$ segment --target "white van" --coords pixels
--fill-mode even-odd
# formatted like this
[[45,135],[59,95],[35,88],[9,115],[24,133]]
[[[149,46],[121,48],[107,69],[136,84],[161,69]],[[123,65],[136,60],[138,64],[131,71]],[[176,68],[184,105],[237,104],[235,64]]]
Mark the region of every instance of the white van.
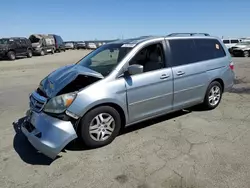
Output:
[[234,46],[238,43],[241,42],[241,39],[223,39],[223,42],[228,49],[229,49]]

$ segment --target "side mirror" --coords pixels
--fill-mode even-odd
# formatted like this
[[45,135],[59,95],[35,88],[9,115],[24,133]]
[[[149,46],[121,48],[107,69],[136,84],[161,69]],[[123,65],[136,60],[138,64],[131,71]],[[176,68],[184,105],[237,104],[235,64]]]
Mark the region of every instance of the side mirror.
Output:
[[134,65],[130,65],[128,68],[128,71],[129,75],[133,75],[143,73],[143,66],[138,64],[132,64]]

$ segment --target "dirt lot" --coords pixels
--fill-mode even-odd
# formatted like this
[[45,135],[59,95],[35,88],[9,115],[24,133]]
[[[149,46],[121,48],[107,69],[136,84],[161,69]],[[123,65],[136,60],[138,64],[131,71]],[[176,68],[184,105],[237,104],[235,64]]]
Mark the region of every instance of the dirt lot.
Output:
[[103,148],[92,150],[85,150],[77,144],[69,146],[66,152],[62,152],[59,158],[53,161],[36,152],[20,132],[13,122],[24,116],[25,111],[28,107],[28,95],[38,84],[41,79],[54,69],[60,66],[74,62],[86,54],[86,51],[79,50],[29,59],[21,59],[13,62],[5,61],[0,61],[0,170],[0,188],[15,187],[23,188],[33,187],[37,188],[44,187],[77,187],[82,188],[93,187],[108,187],[115,188],[119,187],[138,188],[182,187],[191,188],[206,187],[213,188],[224,187],[245,188],[250,187],[250,89],[250,59],[241,58],[233,59],[236,65],[237,83],[231,93],[226,93],[219,107],[212,111],[206,112],[197,110],[185,112],[180,112],[142,123],[128,129],[111,144]]

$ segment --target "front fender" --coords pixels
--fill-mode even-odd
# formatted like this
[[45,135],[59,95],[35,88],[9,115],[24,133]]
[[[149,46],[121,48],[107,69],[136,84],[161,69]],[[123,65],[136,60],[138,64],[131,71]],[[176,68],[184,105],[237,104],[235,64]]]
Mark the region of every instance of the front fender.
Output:
[[67,110],[75,114],[80,117],[84,116],[88,111],[96,106],[108,103],[114,104],[120,107],[123,111],[125,115],[126,120],[126,122],[128,118],[127,107],[126,92],[124,80],[122,79],[118,80],[114,81],[116,82],[103,83],[93,84],[93,87],[91,86],[82,91],[78,93],[77,97]]

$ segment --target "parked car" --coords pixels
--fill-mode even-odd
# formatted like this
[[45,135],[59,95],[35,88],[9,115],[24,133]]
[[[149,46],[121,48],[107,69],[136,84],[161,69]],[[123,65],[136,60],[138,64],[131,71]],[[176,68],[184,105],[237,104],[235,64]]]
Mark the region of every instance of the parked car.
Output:
[[49,34],[49,35],[54,37],[55,43],[55,52],[58,52],[65,51],[65,45],[63,40],[61,36],[53,34]]
[[27,38],[23,37],[13,37],[11,38],[1,38],[0,41],[0,58],[7,58],[10,60],[14,60],[19,56],[26,56],[30,58],[32,57],[32,47],[31,43]]
[[74,42],[65,42],[65,48],[66,50],[71,49],[75,49],[75,45]]
[[86,49],[86,45],[85,42],[81,41],[80,41],[76,43],[76,48],[79,49]]
[[97,42],[96,45],[97,48],[103,45],[101,42]]
[[232,47],[231,46],[230,52],[231,52],[233,56],[248,57],[250,56],[250,41],[243,41],[245,42],[241,42]]
[[96,44],[92,42],[90,42],[86,44],[86,48],[89,49],[93,50],[97,48]]
[[54,53],[56,49],[55,44],[55,40],[53,36],[42,34],[31,34],[29,38],[32,44],[33,49],[33,53],[36,55],[40,55],[42,56],[49,53],[54,54]]
[[219,38],[210,36],[179,36],[175,34],[162,37],[144,37],[111,42],[100,47],[90,53],[75,64],[62,67],[48,75],[41,81],[39,87],[30,96],[30,108],[27,113],[27,117],[20,129],[34,147],[49,157],[54,158],[70,142],[79,136],[88,148],[95,148],[107,145],[113,141],[118,134],[121,128],[168,113],[176,111],[200,104],[206,109],[215,109],[220,103],[223,93],[232,87],[235,75],[232,59],[227,49]]
[[241,39],[223,39],[223,42],[228,49],[229,49],[234,46],[240,42],[241,42]]

